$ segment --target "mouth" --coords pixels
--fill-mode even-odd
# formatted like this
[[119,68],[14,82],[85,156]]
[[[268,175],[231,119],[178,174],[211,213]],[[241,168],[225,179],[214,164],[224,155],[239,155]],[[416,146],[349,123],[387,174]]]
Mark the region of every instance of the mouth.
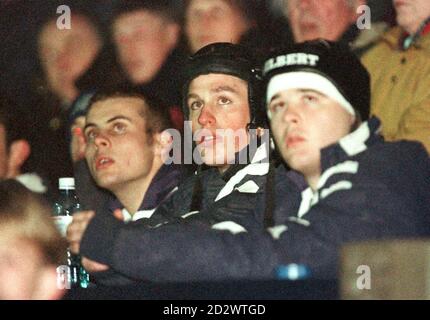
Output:
[[131,71],[135,70],[136,69],[141,67],[142,65],[143,64],[139,61],[129,61],[125,63],[125,69]]
[[204,135],[197,141],[197,145],[204,147],[212,146],[213,145],[220,141],[220,137],[216,135]]
[[97,156],[95,163],[95,167],[97,171],[100,170],[104,169],[108,167],[114,163],[114,160],[108,157],[103,156],[99,156],[98,158]]
[[301,30],[304,30],[304,32],[308,33],[312,31],[318,30],[318,24],[313,22],[303,22],[299,24],[301,25],[300,26]]
[[300,136],[295,135],[293,136],[288,136],[286,140],[286,144],[287,148],[293,148],[304,142],[305,142],[305,140],[304,138]]

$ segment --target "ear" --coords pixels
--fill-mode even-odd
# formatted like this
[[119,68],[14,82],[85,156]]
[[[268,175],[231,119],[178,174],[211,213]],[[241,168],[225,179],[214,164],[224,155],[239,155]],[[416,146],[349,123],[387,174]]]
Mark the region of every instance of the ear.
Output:
[[9,148],[8,167],[7,178],[13,178],[20,174],[21,168],[24,163],[29,157],[31,152],[31,148],[29,144],[26,140],[20,139],[22,140],[17,140],[12,143]]
[[358,10],[356,9],[363,5],[367,5],[368,0],[355,0],[354,3],[353,10],[355,15],[356,14],[358,17],[359,15],[356,11]]
[[155,147],[154,152],[156,156],[159,156],[163,159],[168,154],[171,149],[171,148],[173,141],[173,136],[166,130],[163,131],[163,132],[155,134],[154,137]]

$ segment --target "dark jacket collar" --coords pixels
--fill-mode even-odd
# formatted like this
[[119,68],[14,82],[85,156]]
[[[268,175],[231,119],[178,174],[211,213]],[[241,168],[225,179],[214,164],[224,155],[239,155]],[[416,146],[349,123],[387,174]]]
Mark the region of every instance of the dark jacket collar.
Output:
[[[345,161],[348,159],[365,151],[371,146],[384,140],[380,134],[380,119],[373,117],[363,123],[354,131],[341,139],[336,143],[326,147],[321,150],[321,173],[324,173],[327,169]],[[301,191],[303,190],[308,186],[302,174],[293,170],[288,170],[287,175]],[[280,169],[281,172],[284,169]]]
[[383,138],[380,134],[380,119],[373,117],[363,123],[354,131],[341,139],[336,143],[321,150],[321,171],[323,172],[329,168],[354,156],[366,150],[375,143],[382,142]]
[[[178,166],[173,164],[169,165],[164,164],[159,170],[153,179],[138,210],[138,211],[145,210],[149,210],[154,209],[159,206],[164,199],[170,194],[175,187],[179,184],[182,177],[182,172]],[[109,208],[112,212],[116,209],[120,209],[125,208],[117,198],[112,197],[109,203]]]
[[342,35],[338,41],[339,42],[347,45],[355,41],[359,35],[360,33],[360,31],[355,24],[352,24]]

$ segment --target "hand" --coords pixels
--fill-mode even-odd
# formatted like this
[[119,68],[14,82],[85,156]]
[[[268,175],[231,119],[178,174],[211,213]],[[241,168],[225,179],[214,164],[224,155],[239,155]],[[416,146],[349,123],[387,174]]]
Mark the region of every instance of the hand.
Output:
[[85,270],[90,273],[106,271],[110,268],[108,266],[89,259],[84,257],[82,257],[81,263]]
[[113,213],[113,215],[116,219],[120,221],[124,221],[124,217],[121,209],[115,209]]
[[95,213],[94,211],[81,211],[83,212],[78,212],[73,215],[73,219],[72,223],[68,226],[66,235],[68,240],[71,252],[75,254],[79,254],[80,250],[80,243],[82,239],[84,233],[88,225],[93,217],[94,217]]

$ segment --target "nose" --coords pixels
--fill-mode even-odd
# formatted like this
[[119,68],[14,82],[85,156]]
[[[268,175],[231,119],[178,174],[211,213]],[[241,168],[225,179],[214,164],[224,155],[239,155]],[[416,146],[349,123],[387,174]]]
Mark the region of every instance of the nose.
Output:
[[56,58],[56,64],[59,70],[68,71],[70,66],[70,57],[67,51],[61,51],[63,52],[59,52]]
[[100,132],[100,133],[96,134],[98,135],[94,138],[94,145],[95,145],[97,149],[104,148],[110,146],[110,141],[106,134]]
[[216,123],[216,120],[214,116],[212,111],[211,111],[209,106],[204,106],[201,111],[200,116],[199,114],[198,120],[199,124],[203,127],[207,127],[212,125]]
[[210,32],[213,24],[214,23],[215,23],[217,19],[211,11],[204,11],[206,12],[202,12],[198,18],[197,17],[198,24],[200,27],[200,32],[205,32],[203,31]]
[[133,56],[135,53],[136,49],[136,38],[131,35],[122,35],[116,39],[116,45],[120,54],[127,56]]
[[299,106],[293,103],[289,103],[288,105],[289,106],[285,108],[282,120],[289,124],[297,124],[299,121],[300,117],[300,113]]

